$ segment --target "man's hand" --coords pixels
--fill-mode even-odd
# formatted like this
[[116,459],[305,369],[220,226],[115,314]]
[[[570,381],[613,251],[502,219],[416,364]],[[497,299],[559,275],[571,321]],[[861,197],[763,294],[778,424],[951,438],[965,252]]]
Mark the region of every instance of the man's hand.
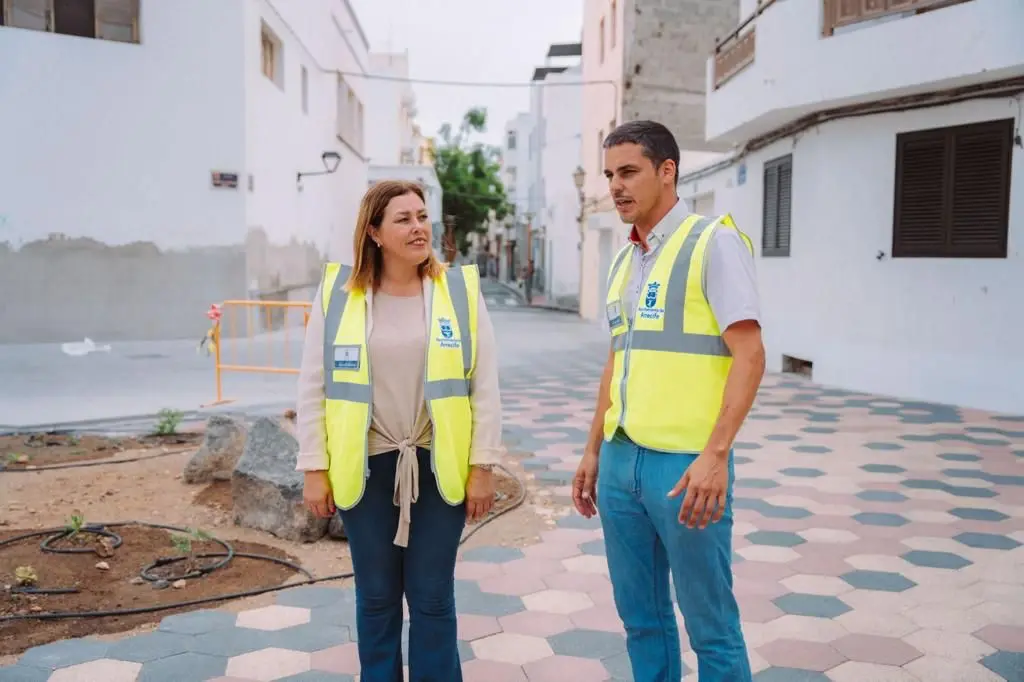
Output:
[[474,523],[484,518],[493,506],[495,494],[495,484],[492,472],[488,469],[473,466],[470,470],[466,488],[466,514],[468,523]]
[[682,503],[678,520],[689,527],[704,529],[709,522],[716,523],[722,518],[726,505],[729,480],[728,463],[728,451],[724,455],[716,451],[705,451],[697,457],[667,496],[676,497],[685,490],[686,494]]
[[595,451],[587,449],[582,457],[572,484],[572,495],[575,508],[584,518],[590,518],[597,514],[596,501],[596,486],[598,474],[598,455]]

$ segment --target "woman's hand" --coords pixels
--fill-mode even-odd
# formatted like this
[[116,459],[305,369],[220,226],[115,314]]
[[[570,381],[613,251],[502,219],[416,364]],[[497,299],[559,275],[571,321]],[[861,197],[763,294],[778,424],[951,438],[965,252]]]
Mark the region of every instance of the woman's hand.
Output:
[[491,470],[479,467],[471,467],[466,489],[466,513],[468,522],[473,523],[478,521],[485,517],[493,505],[495,494],[495,486]]
[[315,516],[322,518],[330,518],[335,512],[335,505],[327,471],[307,471],[304,476],[303,497],[304,504]]

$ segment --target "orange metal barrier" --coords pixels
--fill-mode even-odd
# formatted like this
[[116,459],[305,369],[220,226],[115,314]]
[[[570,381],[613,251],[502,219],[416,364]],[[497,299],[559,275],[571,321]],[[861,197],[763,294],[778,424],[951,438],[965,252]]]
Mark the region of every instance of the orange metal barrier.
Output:
[[[303,335],[309,319],[312,303],[299,301],[225,300],[214,315],[208,314],[214,322],[210,335],[215,363],[216,400],[207,406],[226,404],[234,401],[223,397],[223,374],[227,372],[285,374],[298,374]],[[297,343],[292,335],[298,335]],[[260,359],[266,360],[258,365]]]

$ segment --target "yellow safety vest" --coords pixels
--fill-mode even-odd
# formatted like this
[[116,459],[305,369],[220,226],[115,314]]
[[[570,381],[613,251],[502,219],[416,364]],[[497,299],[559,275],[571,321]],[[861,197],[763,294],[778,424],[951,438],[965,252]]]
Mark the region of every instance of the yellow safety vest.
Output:
[[[434,281],[429,320],[424,394],[433,428],[431,452],[432,466],[440,493],[447,503],[454,506],[463,502],[468,475],[472,430],[470,383],[475,367],[480,280],[476,265],[468,265],[446,272]],[[362,499],[368,475],[368,434],[372,412],[372,380],[367,351],[366,296],[363,290],[346,291],[344,287],[352,268],[329,262],[323,267],[322,300],[325,319],[324,368],[326,449],[329,459],[328,473],[337,507],[348,510]]]
[[665,452],[702,452],[718,419],[732,358],[703,290],[706,247],[716,229],[736,229],[753,254],[751,239],[737,229],[729,215],[715,219],[690,214],[663,245],[641,290],[631,326],[621,298],[630,274],[633,245],[628,245],[619,252],[610,268],[606,303],[614,354],[614,368],[610,388],[611,405],[604,417],[604,438],[609,441],[620,427],[637,445]]

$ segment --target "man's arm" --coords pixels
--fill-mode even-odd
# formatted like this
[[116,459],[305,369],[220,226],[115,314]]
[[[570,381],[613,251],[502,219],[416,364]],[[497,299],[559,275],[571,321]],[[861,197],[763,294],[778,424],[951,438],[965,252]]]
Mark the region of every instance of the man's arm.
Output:
[[734,359],[728,375],[724,391],[722,406],[706,449],[722,456],[727,456],[738,433],[752,406],[765,370],[765,354],[759,322],[752,320],[742,320],[731,325],[723,333],[723,338]]
[[597,453],[603,440],[603,427],[606,413],[610,407],[610,386],[614,365],[614,350],[609,349],[608,357],[600,381],[595,411],[586,445],[585,452]]

